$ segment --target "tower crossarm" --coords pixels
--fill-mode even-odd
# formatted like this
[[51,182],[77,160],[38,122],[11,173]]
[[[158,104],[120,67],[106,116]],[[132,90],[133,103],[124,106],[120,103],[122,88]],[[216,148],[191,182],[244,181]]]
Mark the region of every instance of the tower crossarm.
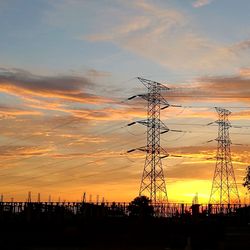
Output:
[[228,145],[232,144],[231,140],[229,139],[225,139],[218,137],[220,138],[216,138],[215,140],[226,145]]
[[232,112],[228,110],[220,107],[215,107],[216,110],[219,115],[229,116],[231,113]]
[[163,90],[164,91],[169,90],[171,89],[162,84],[158,82],[146,79],[141,77],[137,77],[137,78],[145,87],[149,89],[152,88],[156,88],[161,91]]
[[164,148],[160,147],[159,149],[155,149],[154,147],[142,146],[144,147],[140,147],[128,150],[127,153],[131,153],[135,151],[142,151],[147,153],[152,154],[158,153],[161,159],[165,158],[169,156],[169,154]]
[[149,128],[154,128],[156,127],[161,130],[161,133],[165,133],[171,130],[159,119],[157,118],[148,118],[150,119],[141,120],[133,122],[128,124],[127,126],[131,126],[137,123],[145,126]]
[[180,105],[172,105],[167,102],[163,96],[160,96],[162,95],[156,97],[154,93],[146,93],[144,94],[140,94],[132,96],[127,100],[131,100],[137,97],[139,97],[149,102],[156,102],[163,107],[160,108],[163,109],[167,108],[171,106],[176,107],[180,107]]
[[226,128],[228,128],[232,127],[230,122],[228,121],[224,121],[223,118],[214,122],[215,123],[216,123],[220,126],[222,126]]

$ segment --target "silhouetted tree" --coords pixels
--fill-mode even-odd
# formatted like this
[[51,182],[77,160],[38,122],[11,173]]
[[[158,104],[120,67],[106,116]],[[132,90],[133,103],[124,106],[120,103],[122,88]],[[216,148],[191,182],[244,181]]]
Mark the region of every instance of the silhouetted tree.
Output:
[[149,198],[145,196],[138,196],[129,204],[128,208],[129,214],[130,216],[147,217],[153,216],[154,213],[154,209],[152,205],[150,205],[150,201],[151,202]]
[[250,167],[249,165],[246,169],[246,175],[244,179],[243,178],[244,181],[243,186],[246,187],[247,187],[247,188],[250,192]]

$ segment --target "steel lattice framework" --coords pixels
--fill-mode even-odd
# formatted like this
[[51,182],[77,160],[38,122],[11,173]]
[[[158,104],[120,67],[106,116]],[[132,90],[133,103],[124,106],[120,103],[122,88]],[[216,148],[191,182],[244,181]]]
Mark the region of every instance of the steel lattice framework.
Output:
[[138,77],[140,81],[148,90],[147,94],[137,95],[128,99],[132,99],[138,96],[142,98],[147,101],[148,105],[147,114],[147,120],[138,121],[128,124],[128,126],[138,123],[143,125],[147,127],[147,145],[144,147],[142,147],[128,151],[129,152],[136,150],[145,151],[146,153],[145,163],[140,186],[139,194],[140,196],[145,195],[149,197],[151,201],[155,203],[164,201],[168,202],[167,192],[163,169],[161,160],[166,157],[168,157],[168,153],[161,146],[160,140],[161,134],[165,133],[169,131],[168,127],[161,121],[160,116],[161,110],[170,107],[169,103],[168,103],[161,94],[162,91],[170,90],[167,87],[157,82]]
[[225,109],[216,107],[216,110],[218,114],[219,118],[215,123],[217,123],[219,127],[218,128],[218,136],[216,140],[218,144],[217,146],[217,150],[216,163],[211,192],[210,196],[209,203],[216,203],[221,205],[224,204],[229,204],[240,203],[240,199],[237,187],[233,166],[231,156],[231,142],[229,133],[229,129],[231,126],[228,117],[231,113],[230,111]]

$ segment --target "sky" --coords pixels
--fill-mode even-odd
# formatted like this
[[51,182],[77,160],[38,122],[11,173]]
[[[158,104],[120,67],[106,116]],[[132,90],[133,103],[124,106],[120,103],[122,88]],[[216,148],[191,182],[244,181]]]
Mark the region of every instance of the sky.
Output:
[[53,200],[81,201],[82,194],[86,192],[87,199],[111,201],[131,201],[138,194],[145,156],[143,152],[125,153],[130,149],[146,145],[146,128],[139,125],[128,127],[128,123],[147,118],[147,103],[141,99],[127,100],[130,96],[145,93],[146,89],[135,77],[142,77],[162,83],[172,89],[171,94],[163,96],[171,104],[181,105],[162,110],[161,119],[171,129],[184,131],[179,133],[169,132],[161,136],[161,145],[172,155],[178,155],[183,157],[169,157],[163,160],[163,164],[169,200],[173,202],[191,202],[197,192],[200,203],[207,203],[210,193],[215,165],[216,146],[217,128],[216,124],[206,125],[218,119],[214,107],[223,107],[231,110],[230,121],[239,128],[230,128],[232,143],[231,149],[235,174],[242,202],[248,201],[248,196],[241,184],[250,159],[249,147],[250,129],[249,121],[250,109],[250,2],[246,0],[134,0],[0,0],[0,159],[0,188],[5,200],[26,200],[28,191],[32,191],[32,200],[37,200],[37,193],[41,193],[41,200],[48,200],[49,194]]

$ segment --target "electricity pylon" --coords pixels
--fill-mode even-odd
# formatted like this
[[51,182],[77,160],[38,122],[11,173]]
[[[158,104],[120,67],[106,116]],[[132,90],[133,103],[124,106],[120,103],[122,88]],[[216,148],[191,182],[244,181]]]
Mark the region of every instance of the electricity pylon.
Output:
[[231,126],[228,117],[231,113],[230,111],[225,109],[216,107],[216,110],[218,114],[219,118],[215,123],[217,123],[219,127],[218,128],[217,147],[216,163],[213,180],[211,192],[209,200],[209,203],[216,203],[220,205],[225,204],[231,204],[240,203],[240,199],[236,182],[231,156],[231,142],[229,133],[229,129]]
[[146,87],[148,91],[146,94],[136,95],[129,98],[130,100],[136,97],[140,97],[147,101],[148,105],[147,112],[147,119],[135,122],[128,124],[130,126],[136,123],[142,124],[147,127],[147,144],[146,146],[130,150],[127,152],[131,152],[136,150],[145,151],[146,155],[145,163],[140,185],[139,196],[145,195],[148,196],[153,203],[164,202],[162,201],[168,202],[168,198],[165,180],[164,177],[164,173],[161,160],[166,157],[168,157],[168,153],[161,147],[160,142],[160,135],[169,131],[168,127],[161,121],[160,116],[161,110],[170,107],[169,103],[164,99],[160,92],[169,90],[169,88],[157,82],[138,77],[141,83]]

